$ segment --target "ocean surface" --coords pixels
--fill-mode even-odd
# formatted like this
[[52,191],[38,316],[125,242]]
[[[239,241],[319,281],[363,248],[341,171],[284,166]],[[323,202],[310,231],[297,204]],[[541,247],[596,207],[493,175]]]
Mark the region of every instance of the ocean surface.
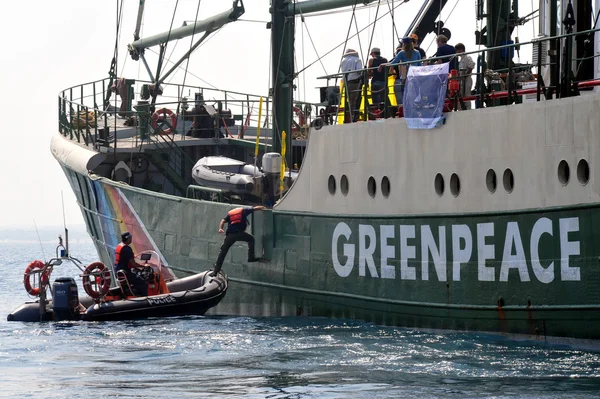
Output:
[[[0,241],[0,398],[299,398],[600,398],[600,352],[528,341],[513,341],[497,335],[454,333],[436,333],[401,328],[383,327],[358,321],[299,317],[288,318],[212,317],[189,317],[126,322],[72,322],[29,324],[6,321],[6,315],[29,298],[22,285],[23,272],[30,260],[51,258],[55,252],[56,242],[16,241]],[[71,254],[86,263],[97,260],[91,241],[71,242]],[[53,277],[78,275],[78,270],[71,263],[55,267]]]

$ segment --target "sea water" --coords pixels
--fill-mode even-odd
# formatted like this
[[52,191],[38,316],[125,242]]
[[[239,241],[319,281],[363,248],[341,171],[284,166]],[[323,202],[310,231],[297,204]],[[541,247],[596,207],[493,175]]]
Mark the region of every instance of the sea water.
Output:
[[[433,332],[379,326],[359,321],[301,317],[273,318],[231,317],[227,316],[191,317],[124,322],[92,322],[24,323],[6,321],[6,315],[28,298],[22,283],[24,269],[31,260],[49,258],[54,254],[56,243],[16,242],[0,241],[0,398],[9,398],[271,398],[600,398],[600,352],[527,341],[513,341],[497,335]],[[93,244],[85,240],[71,246],[72,255],[87,263],[97,260]],[[71,263],[55,267],[52,277],[76,276],[80,273]]]

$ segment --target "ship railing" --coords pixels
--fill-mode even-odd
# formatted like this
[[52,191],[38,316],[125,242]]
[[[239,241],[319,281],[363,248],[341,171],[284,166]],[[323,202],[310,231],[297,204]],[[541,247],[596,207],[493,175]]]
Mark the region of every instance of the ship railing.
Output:
[[224,194],[222,190],[213,188],[194,185],[188,185],[186,192],[186,198],[201,200],[210,201],[223,202],[224,198]]
[[[59,123],[59,132],[70,139],[89,146],[102,146],[114,149],[118,147],[117,131],[133,127],[136,131],[133,137],[137,146],[145,139],[144,131],[153,121],[147,117],[141,122],[139,116],[140,101],[134,104],[135,93],[142,92],[152,85],[150,81],[120,80],[126,88],[122,92],[126,94],[122,99],[117,91],[114,79],[106,78],[71,87],[60,92],[58,99]],[[167,107],[180,116],[191,112],[197,105],[206,104],[214,107],[220,114],[230,115],[234,125],[224,127],[228,137],[244,139],[244,133],[249,129],[257,126],[260,100],[262,96],[234,91],[220,90],[212,88],[164,83],[160,88],[163,92],[157,99],[165,102],[148,105],[149,111]],[[272,128],[272,101],[266,95],[263,99],[261,122],[261,128]],[[153,129],[147,129],[150,134],[155,133]],[[219,135],[216,131],[214,137],[218,139]],[[187,97],[194,95],[193,100]],[[180,128],[180,133],[186,133]]]
[[[598,54],[593,54],[596,35],[600,28],[549,37],[539,37],[530,41],[480,49],[449,56],[426,58],[426,64],[446,62],[455,57],[457,66],[462,56],[469,55],[475,63],[475,69],[469,74],[461,70],[449,77],[449,81],[458,81],[459,89],[446,99],[448,110],[466,110],[466,102],[475,101],[475,108],[480,108],[532,101],[550,100],[579,94],[580,90],[588,90],[600,85],[600,76],[594,76],[593,63]],[[394,88],[395,76],[389,72],[392,66],[408,66],[421,63],[425,60],[420,60],[387,65],[384,69],[384,102],[380,104],[373,104],[373,94],[369,84],[363,84],[360,89],[361,103],[354,106],[359,115],[358,120],[368,120],[401,115],[401,105],[396,99]],[[342,83],[344,72],[318,77],[327,81],[326,88],[340,91],[334,101],[328,100],[322,95],[321,100],[328,104],[318,112],[325,115],[325,123],[348,123],[351,119],[345,110],[348,106],[346,89]],[[579,37],[583,38],[582,43],[588,43],[589,50],[579,57],[564,54],[563,49],[574,50],[574,40]],[[378,67],[372,67],[354,71],[362,74],[362,82],[369,82],[369,71],[374,71]],[[531,61],[521,63],[513,61],[515,51],[520,58],[520,54],[531,54]],[[465,82],[470,75],[475,86],[464,89]]]

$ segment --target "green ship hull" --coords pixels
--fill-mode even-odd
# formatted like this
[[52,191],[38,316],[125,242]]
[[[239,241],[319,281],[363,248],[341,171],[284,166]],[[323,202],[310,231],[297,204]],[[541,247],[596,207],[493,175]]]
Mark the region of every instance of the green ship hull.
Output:
[[[383,68],[385,87],[369,92],[369,71],[362,69],[361,102],[353,100],[360,86],[358,59],[342,58],[342,73],[325,76],[319,102],[295,101],[298,78],[294,26],[307,15],[347,7],[358,6],[351,0],[275,0],[270,3],[271,80],[266,97],[169,82],[178,64],[161,74],[162,58],[154,76],[144,57],[145,50],[158,45],[163,56],[166,43],[204,32],[178,62],[183,62],[204,39],[245,12],[242,1],[236,0],[229,11],[145,38],[138,37],[145,5],[140,1],[134,41],[126,46],[133,59],[143,61],[151,80],[118,77],[114,67],[107,78],[64,90],[59,94],[59,131],[52,139],[51,150],[67,176],[101,260],[111,266],[121,232],[133,232],[133,251],[154,250],[178,278],[214,267],[222,242],[217,226],[229,209],[242,205],[265,205],[269,210],[252,214],[251,228],[260,262],[248,264],[245,244],[232,246],[222,267],[230,282],[227,296],[213,311],[219,314],[258,316],[316,316],[360,319],[380,324],[443,330],[480,331],[539,339],[600,339],[600,199],[600,175],[596,174],[600,144],[600,76],[596,58],[599,31],[589,17],[590,1],[576,4],[577,24],[570,17],[556,23],[567,2],[555,2],[540,9],[540,37],[530,41],[511,41],[514,27],[534,17],[519,17],[516,2],[481,1],[476,18],[486,22],[476,34],[476,43],[484,48],[459,54],[459,70],[450,69],[451,58],[429,57],[425,66],[401,63],[406,79],[391,85],[389,68]],[[438,19],[446,0],[425,1],[406,34],[415,33],[417,46],[431,33],[440,47],[452,32]],[[534,61],[528,64],[514,58],[514,53],[532,54]],[[401,106],[396,94],[397,83],[405,86]],[[237,86],[254,75],[231,80]],[[344,43],[345,56],[357,53]]]
[[[595,244],[599,238],[600,204],[549,209],[483,214],[378,217],[357,215],[337,216],[275,211],[256,212],[250,224],[259,249],[264,252],[265,261],[251,264],[245,262],[246,247],[238,244],[231,249],[223,267],[230,280],[229,294],[215,311],[219,314],[258,316],[318,316],[361,319],[379,324],[426,328],[523,334],[539,339],[550,337],[600,339],[600,255]],[[177,274],[195,273],[212,267],[223,238],[216,232],[219,221],[232,205],[174,197],[120,185],[107,179],[83,176],[63,166],[83,209],[88,228],[103,262],[111,265],[119,231],[125,226],[134,233],[134,251],[152,248],[161,253]]]

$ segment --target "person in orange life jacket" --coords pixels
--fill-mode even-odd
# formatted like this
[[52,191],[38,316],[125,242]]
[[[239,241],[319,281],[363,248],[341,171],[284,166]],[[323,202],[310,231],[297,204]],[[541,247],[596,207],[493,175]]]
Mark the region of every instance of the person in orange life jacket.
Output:
[[[250,234],[245,232],[247,225],[247,217],[257,210],[262,210],[266,208],[263,206],[255,206],[253,207],[246,207],[233,209],[220,221],[219,228],[219,233],[225,235],[225,238],[220,250],[212,275],[214,276],[218,274],[222,268],[222,264],[231,246],[238,241],[244,241],[248,243],[248,262],[255,262],[259,260],[254,254],[254,237]],[[225,232],[223,229],[225,223],[229,223]]]
[[133,273],[131,268],[136,266],[134,259],[134,254],[132,248],[129,246],[132,241],[132,236],[130,232],[126,232],[121,235],[122,242],[116,247],[115,260],[115,273],[120,270],[124,270],[129,283],[132,287],[135,295],[142,296],[148,296],[148,291],[147,282]]

